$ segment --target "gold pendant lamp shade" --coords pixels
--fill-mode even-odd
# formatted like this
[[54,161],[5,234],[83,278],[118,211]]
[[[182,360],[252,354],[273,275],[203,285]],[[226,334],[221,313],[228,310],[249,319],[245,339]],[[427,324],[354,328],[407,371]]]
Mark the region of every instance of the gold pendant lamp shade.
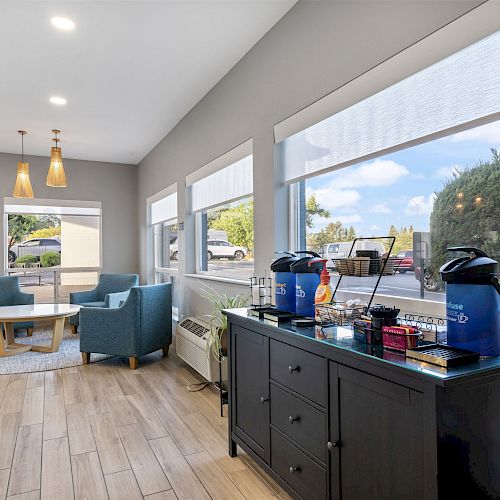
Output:
[[57,146],[60,141],[57,136],[61,131],[55,129],[51,131],[55,134],[55,138],[52,140],[55,142],[55,146],[51,148],[51,156],[49,169],[46,181],[46,185],[50,187],[67,187],[67,180],[64,169],[62,159],[61,148]]
[[17,176],[16,181],[13,192],[13,197],[20,198],[33,198],[34,195],[29,175],[29,163],[24,161],[24,136],[28,132],[21,130],[17,132],[21,135],[22,147],[22,157],[18,164]]

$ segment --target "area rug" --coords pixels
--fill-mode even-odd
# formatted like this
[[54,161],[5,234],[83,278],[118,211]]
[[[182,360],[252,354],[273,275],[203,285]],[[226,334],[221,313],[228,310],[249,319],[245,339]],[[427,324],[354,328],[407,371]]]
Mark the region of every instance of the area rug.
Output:
[[[0,375],[27,373],[52,370],[77,366],[83,364],[80,351],[79,335],[73,335],[69,329],[65,329],[64,335],[58,352],[54,353],[43,353],[30,351],[21,354],[5,357],[0,357]],[[26,344],[42,344],[50,345],[52,337],[52,333],[49,329],[38,328],[34,330],[33,337],[28,337],[23,333],[16,335],[16,342]],[[112,357],[108,355],[94,354],[91,357],[91,362],[95,362]]]

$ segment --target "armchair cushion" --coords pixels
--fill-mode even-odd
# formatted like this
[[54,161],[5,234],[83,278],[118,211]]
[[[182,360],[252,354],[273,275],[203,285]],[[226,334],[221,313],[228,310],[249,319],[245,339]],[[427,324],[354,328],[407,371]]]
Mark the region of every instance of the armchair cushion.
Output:
[[126,301],[129,295],[130,291],[131,290],[126,290],[128,291],[107,294],[105,297],[104,306],[104,307],[111,308],[115,308],[120,307],[120,305]]
[[94,307],[94,308],[98,307],[102,308],[105,307],[105,302],[103,301],[96,301],[92,302],[84,302],[79,305],[82,305],[84,307]]

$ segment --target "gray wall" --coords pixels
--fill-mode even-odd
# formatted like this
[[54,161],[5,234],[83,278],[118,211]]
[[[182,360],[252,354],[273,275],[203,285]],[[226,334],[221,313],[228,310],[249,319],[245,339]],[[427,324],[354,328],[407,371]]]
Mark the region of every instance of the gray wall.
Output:
[[[257,274],[263,275],[274,255],[275,247],[286,247],[286,220],[274,215],[280,213],[281,196],[275,196],[275,188],[279,187],[274,167],[273,125],[310,104],[470,10],[480,2],[464,1],[308,1],[302,0],[254,47],[156,147],[139,165],[138,194],[141,277],[145,280],[147,275],[146,220],[146,198],[173,183],[178,182],[180,219],[184,219],[185,206],[184,177],[252,136],[254,141],[255,259]],[[194,237],[192,216],[186,216],[185,229],[180,244],[186,247],[186,261],[180,263],[180,280],[185,314],[205,312],[207,307],[200,301],[197,281],[192,278],[182,278],[182,271],[194,272]]]
[[[94,201],[102,201],[102,266],[104,272],[138,272],[138,266],[137,192],[137,166],[101,162],[65,159],[63,149],[63,161],[68,181],[68,188],[49,188],[45,184],[50,158],[33,156],[24,156],[30,164],[30,177],[36,198]],[[3,197],[10,197],[15,183],[19,155],[0,153],[0,196],[3,204]],[[4,248],[2,243],[0,247],[0,263],[4,263]],[[0,234],[3,235],[3,217],[0,221]]]

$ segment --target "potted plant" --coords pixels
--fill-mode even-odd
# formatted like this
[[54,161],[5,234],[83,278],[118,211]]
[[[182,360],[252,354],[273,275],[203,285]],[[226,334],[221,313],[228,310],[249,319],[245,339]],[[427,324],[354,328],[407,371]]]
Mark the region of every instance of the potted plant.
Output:
[[212,310],[210,320],[210,331],[207,344],[207,355],[212,354],[216,360],[220,361],[222,357],[227,355],[227,326],[228,324],[227,317],[222,310],[245,307],[249,304],[250,295],[244,294],[238,294],[233,296],[223,293],[218,292],[206,284],[201,284],[202,288],[206,291],[204,297],[212,303]]

